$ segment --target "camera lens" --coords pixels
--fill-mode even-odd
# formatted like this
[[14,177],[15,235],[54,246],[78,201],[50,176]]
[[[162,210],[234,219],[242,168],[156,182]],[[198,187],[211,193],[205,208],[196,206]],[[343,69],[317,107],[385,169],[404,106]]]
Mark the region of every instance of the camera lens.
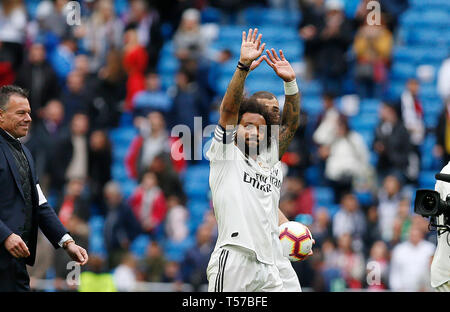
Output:
[[435,208],[436,204],[436,199],[435,197],[430,195],[426,195],[423,199],[423,203],[422,207],[426,210],[428,211],[432,211]]

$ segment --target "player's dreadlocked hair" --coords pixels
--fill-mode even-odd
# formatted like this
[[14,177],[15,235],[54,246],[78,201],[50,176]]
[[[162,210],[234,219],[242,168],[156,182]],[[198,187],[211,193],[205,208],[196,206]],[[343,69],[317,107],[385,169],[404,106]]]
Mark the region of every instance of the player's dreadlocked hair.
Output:
[[245,98],[247,99],[243,99],[242,103],[241,103],[239,111],[237,125],[238,123],[238,126],[241,121],[242,117],[245,113],[251,113],[260,114],[265,119],[267,127],[266,128],[267,147],[270,147],[271,141],[271,129],[270,124],[271,118],[269,113],[266,108],[262,105],[259,104],[256,99],[252,98]]

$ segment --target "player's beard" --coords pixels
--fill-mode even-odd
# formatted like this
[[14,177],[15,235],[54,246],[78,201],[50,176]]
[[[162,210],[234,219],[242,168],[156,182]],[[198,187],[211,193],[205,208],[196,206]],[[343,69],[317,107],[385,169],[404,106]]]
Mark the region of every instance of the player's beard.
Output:
[[260,153],[260,148],[261,144],[258,142],[257,141],[256,146],[250,146],[250,145],[247,139],[245,142],[245,151],[244,151],[246,156],[250,157],[254,156],[258,156]]

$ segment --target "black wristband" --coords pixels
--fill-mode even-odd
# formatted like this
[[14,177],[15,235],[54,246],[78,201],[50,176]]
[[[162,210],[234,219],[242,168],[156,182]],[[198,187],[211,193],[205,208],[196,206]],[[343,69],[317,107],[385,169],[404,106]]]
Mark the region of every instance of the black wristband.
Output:
[[237,68],[245,71],[249,71],[250,70],[250,66],[247,66],[242,63],[239,61],[238,62]]

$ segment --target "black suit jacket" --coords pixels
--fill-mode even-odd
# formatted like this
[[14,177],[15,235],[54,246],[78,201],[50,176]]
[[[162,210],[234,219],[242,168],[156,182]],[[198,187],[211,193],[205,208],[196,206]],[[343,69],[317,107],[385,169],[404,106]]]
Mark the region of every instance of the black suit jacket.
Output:
[[[0,135],[0,269],[5,267],[14,257],[5,249],[4,242],[9,235],[13,233],[20,235],[23,233],[19,230],[24,224],[25,220],[25,202],[20,182],[19,172],[12,153],[8,144],[4,138]],[[30,152],[23,144],[22,146],[29,164],[32,178],[32,199],[33,203],[31,236],[28,245],[30,256],[25,259],[27,265],[33,265],[35,261],[38,228],[40,228],[45,235],[55,248],[59,248],[58,243],[64,234],[68,232],[58,218],[54,210],[50,207],[42,193],[40,195],[37,186],[39,182],[35,169],[35,165]]]

